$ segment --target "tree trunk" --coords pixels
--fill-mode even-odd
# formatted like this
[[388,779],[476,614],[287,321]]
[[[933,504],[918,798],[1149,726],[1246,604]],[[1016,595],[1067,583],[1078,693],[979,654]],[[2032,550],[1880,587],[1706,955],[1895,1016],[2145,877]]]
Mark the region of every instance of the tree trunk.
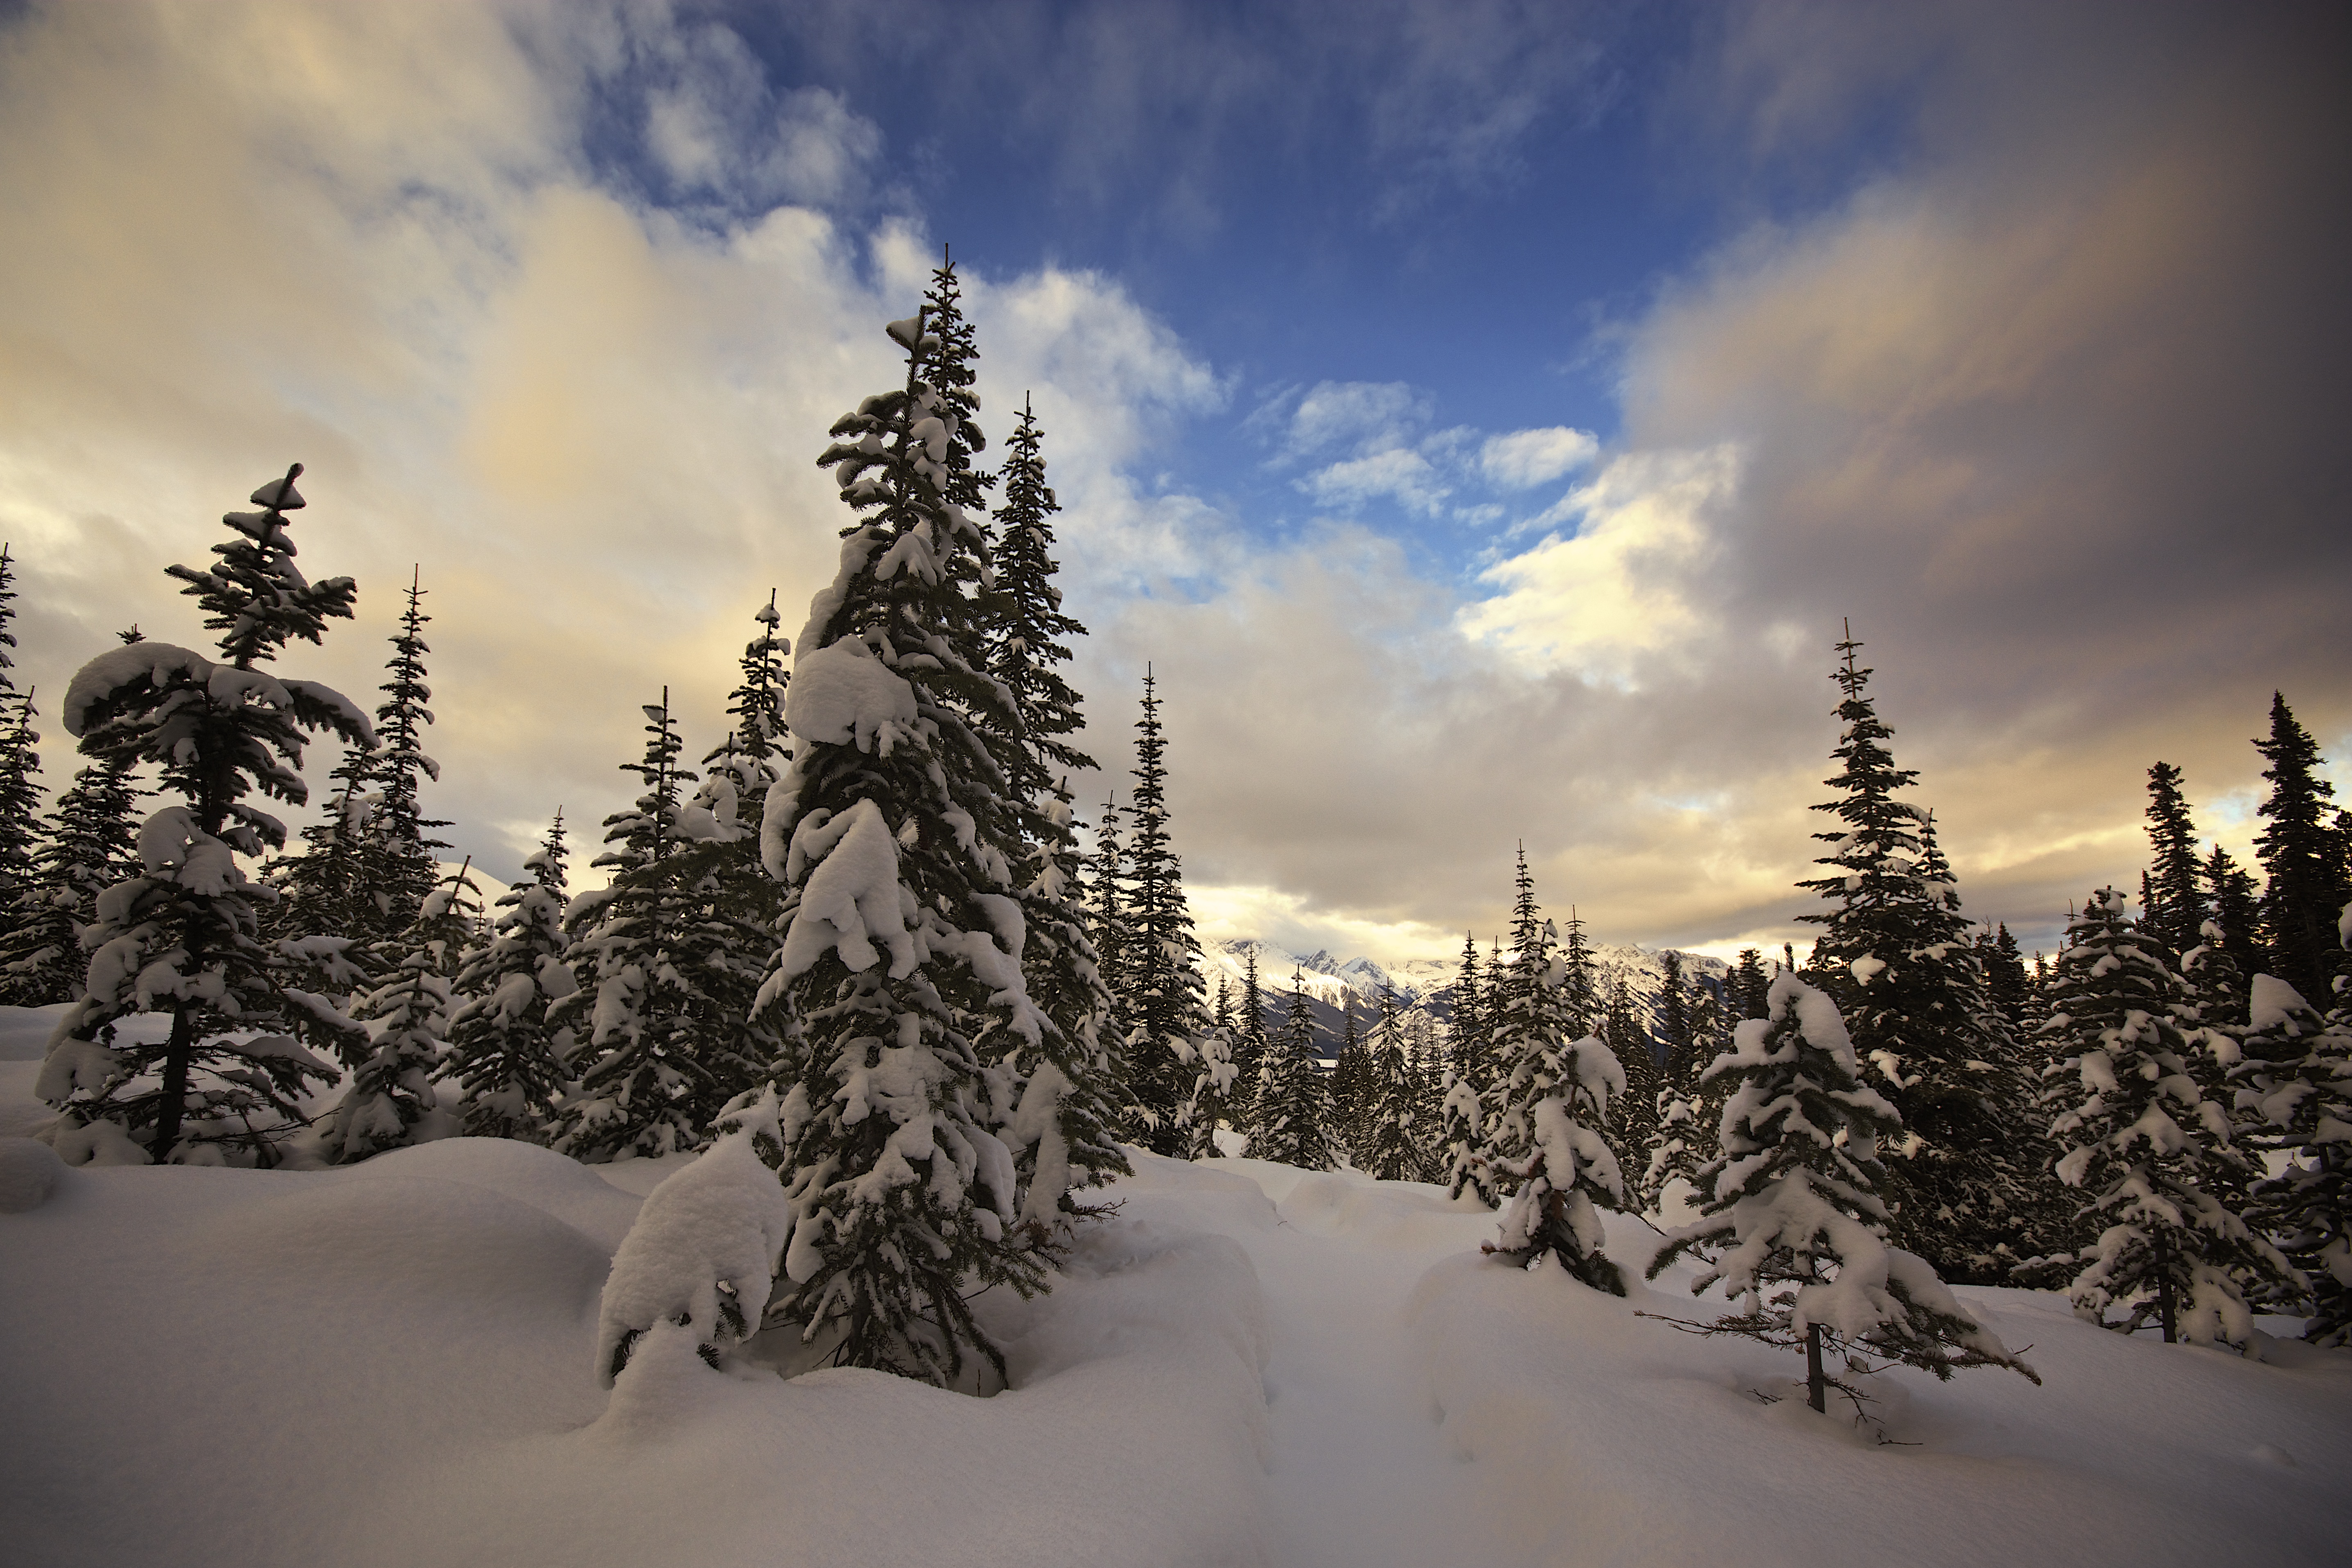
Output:
[[194,1010],[185,1006],[174,1009],[172,1030],[168,1039],[157,1123],[149,1155],[153,1164],[163,1164],[178,1141],[195,1035]]
[[1808,1323],[1806,1349],[1809,1397],[1808,1404],[1817,1413],[1825,1413],[1826,1381],[1822,1365],[1820,1324]]
[[2176,1343],[2176,1305],[2174,1285],[2170,1272],[2168,1251],[2164,1234],[2160,1229],[2156,1235],[2154,1246],[2158,1272],[2159,1306],[2163,1339],[2166,1343]]

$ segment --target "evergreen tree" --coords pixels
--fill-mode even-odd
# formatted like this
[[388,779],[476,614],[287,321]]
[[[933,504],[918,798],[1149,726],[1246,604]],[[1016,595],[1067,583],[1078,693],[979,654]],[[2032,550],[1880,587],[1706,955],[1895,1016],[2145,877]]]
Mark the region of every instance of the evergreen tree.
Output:
[[[782,661],[791,651],[789,639],[776,635],[781,619],[772,589],[769,602],[753,614],[760,633],[748,642],[739,661],[740,681],[730,693],[727,712],[732,722],[723,741],[702,759],[707,782],[725,785],[729,797],[722,804],[734,808],[722,814],[727,818],[748,822],[789,761],[783,704],[789,679]],[[745,839],[756,848],[756,838]]]
[[2080,1099],[2053,1122],[2052,1134],[2065,1149],[2055,1168],[2060,1180],[2089,1195],[2087,1213],[2106,1222],[2090,1258],[2067,1289],[2079,1313],[2102,1323],[2119,1308],[2126,1333],[2157,1316],[2168,1341],[2249,1345],[2252,1323],[2241,1280],[2280,1282],[2292,1277],[2291,1268],[2215,1195],[2216,1176],[2248,1164],[2231,1143],[2224,1107],[2204,1097],[2187,1060],[2191,1047],[2173,1017],[2179,987],[2156,945],[2126,921],[2122,896],[2106,888],[2092,895],[2072,924],[2053,984],[2053,1013],[2043,1030],[2063,1055],[2049,1070],[2053,1085],[2074,1088]]
[[1995,929],[1980,932],[1975,942],[1979,964],[1985,973],[1988,996],[2010,1027],[2011,1038],[2021,1038],[2028,1025],[2029,979],[2026,967],[2015,939],[2002,921]]
[[1494,1075],[1494,1036],[1486,994],[1495,983],[1496,969],[1482,972],[1474,934],[1465,931],[1463,964],[1454,991],[1449,1040],[1448,1067],[1440,1110],[1441,1156],[1450,1195],[1456,1198],[1468,1190],[1490,1206],[1496,1200],[1492,1173],[1483,1162],[1488,1152],[1488,1111],[1485,1096]]
[[1022,1224],[1033,1239],[1083,1212],[1074,1194],[1130,1173],[1131,1168],[1117,1140],[1118,1076],[1114,1030],[1118,1014],[1097,949],[1088,932],[1076,837],[1066,792],[1057,792],[1045,805],[1048,836],[1032,844],[1026,868],[1033,873],[1019,890],[1026,940],[1023,955],[1026,983],[1038,1016],[1039,1037],[1034,1047],[1021,1043],[1010,1068],[1020,1087],[1016,1113],[1004,1132],[1013,1146],[1023,1194]]
[[[2251,1121],[2249,1144],[2256,1151],[2281,1157],[2277,1173],[2257,1183],[2244,1219],[2273,1240],[2308,1286],[2312,1313],[2303,1338],[2324,1346],[2352,1346],[2352,1019],[2322,1016],[2287,983],[2263,974],[2253,979],[2251,1026],[2245,1057],[2235,1071],[2238,1103]],[[2298,1305],[2291,1294],[2273,1288],[2266,1303],[2282,1311]]]
[[1628,1173],[1630,1199],[1647,1206],[1655,1191],[1647,1177],[1659,1140],[1663,1077],[1648,1035],[1638,1021],[1627,975],[1621,970],[1612,973],[1601,1031],[1626,1079],[1625,1091],[1616,1099],[1617,1120],[1613,1131],[1621,1172]]
[[1423,1092],[1412,1062],[1399,1001],[1392,987],[1384,981],[1380,987],[1375,1019],[1367,1047],[1372,1080],[1367,1125],[1358,1165],[1377,1181],[1419,1180],[1424,1163],[1422,1149],[1427,1131],[1421,1124]]
[[1602,1251],[1605,1237],[1596,1205],[1622,1209],[1627,1200],[1618,1163],[1600,1131],[1609,1120],[1610,1099],[1626,1087],[1617,1060],[1597,1036],[1589,1036],[1521,1060],[1513,1069],[1511,1115],[1523,1117],[1528,1124],[1525,1154],[1505,1163],[1499,1173],[1514,1189],[1496,1241],[1481,1249],[1521,1268],[1549,1253],[1572,1278],[1591,1288],[1620,1296],[1627,1294],[1622,1272]]
[[1704,1078],[1733,1080],[1717,1135],[1721,1152],[1703,1172],[1703,1217],[1671,1233],[1648,1270],[1652,1279],[1685,1252],[1729,1247],[1693,1281],[1696,1294],[1720,1281],[1747,1308],[1697,1331],[1740,1334],[1807,1352],[1809,1402],[1817,1412],[1825,1405],[1824,1352],[1844,1352],[1850,1367],[1870,1354],[1928,1370],[1942,1380],[1959,1369],[1997,1364],[2041,1380],[1969,1315],[1924,1259],[1887,1243],[1887,1210],[1874,1192],[1885,1173],[1876,1150],[1901,1131],[1896,1108],[1862,1081],[1856,1050],[1831,998],[1784,971],[1768,990],[1768,1018],[1740,1024],[1732,1051],[1707,1067]]
[[1838,797],[1813,808],[1834,816],[1836,830],[1815,835],[1832,852],[1816,859],[1827,874],[1799,884],[1822,895],[1829,909],[1799,918],[1823,926],[1808,964],[1816,984],[1837,1003],[1859,1056],[1886,1085],[1906,1135],[1878,1194],[1889,1207],[1894,1239],[1929,1260],[1943,1277],[1981,1283],[2000,1281],[2014,1259],[2018,1217],[2040,1185],[2039,1172],[2021,1163],[2017,1111],[2030,1100],[2016,1046],[1988,994],[1949,873],[1924,810],[1895,799],[1917,775],[1895,767],[1886,743],[1894,732],[1877,717],[1851,637],[1838,644],[1842,771],[1829,781]]
[[1566,1010],[1565,1029],[1576,1038],[1601,1032],[1604,1006],[1600,993],[1597,962],[1572,904],[1560,953],[1562,1001]]
[[[975,1351],[1003,1374],[1003,1358],[971,1315],[968,1294],[1001,1283],[1026,1293],[1043,1282],[1043,1256],[1024,1244],[1013,1155],[991,1127],[992,1071],[1045,1034],[1020,970],[1019,828],[984,733],[1013,728],[1002,687],[988,676],[974,591],[987,566],[982,523],[957,500],[951,454],[980,446],[951,364],[927,379],[949,344],[919,315],[888,329],[908,355],[903,385],[868,398],[833,425],[834,443],[820,458],[859,518],[845,530],[837,578],[816,596],[798,647],[789,705],[794,760],[767,803],[762,858],[786,889],[782,942],[758,1005],[792,1032],[771,1073],[782,1110],[775,1137],[753,1142],[781,1173],[793,1223],[769,1313],[838,1364],[873,1367],[949,1386]],[[747,1097],[719,1127],[722,1134],[757,1110]]]
[[[2219,946],[2226,952],[2241,976],[2250,975],[2263,969],[2264,955],[2260,938],[2260,888],[2252,874],[2237,865],[2223,847],[2216,843],[2203,868],[2205,891],[2221,935]],[[2242,1015],[2233,1021],[2243,1022]]]
[[10,627],[15,615],[14,560],[6,544],[0,544],[0,910],[12,910],[34,881],[34,852],[39,791],[37,780],[40,763],[36,749],[39,737],[31,725],[35,713],[32,692],[17,693],[9,673],[15,661],[6,650],[17,645]]
[[[221,634],[218,658],[146,640],[104,652],[81,668],[68,690],[62,720],[87,756],[125,769],[149,762],[178,801],[152,815],[140,832],[141,874],[105,890],[82,943],[90,955],[83,994],[53,1035],[37,1092],[65,1113],[51,1139],[71,1162],[150,1159],[216,1162],[232,1155],[267,1163],[298,1121],[302,1095],[337,1074],[279,1030],[305,1023],[340,1040],[362,1035],[330,1001],[284,984],[289,953],[261,941],[257,912],[267,893],[248,881],[236,859],[283,845],[283,825],[247,798],[255,794],[299,805],[307,795],[299,770],[307,731],[330,730],[355,746],[373,744],[365,715],[334,690],[264,670],[289,640],[320,641],[328,618],[350,618],[356,588],[347,577],[310,584],[295,565],[285,514],[300,507],[299,463],[253,493],[257,510],[226,515],[232,533],[210,568],[168,567]],[[139,1011],[170,1014],[169,1037],[158,1045],[118,1040],[115,1021]]]
[[1296,973],[1285,1028],[1269,1044],[1258,1100],[1258,1118],[1250,1146],[1251,1156],[1312,1171],[1331,1170],[1338,1163],[1330,1134],[1333,1112],[1329,1088],[1317,1062],[1312,1016],[1300,974]]
[[1129,1000],[1128,969],[1132,933],[1124,886],[1128,870],[1127,850],[1119,837],[1120,822],[1114,794],[1106,800],[1094,837],[1094,852],[1087,859],[1087,885],[1085,900],[1090,936],[1097,954],[1097,971],[1108,1002],[1100,1029],[1111,1077],[1106,1089],[1116,1108],[1115,1128],[1119,1136],[1132,1142],[1129,1093],[1130,1069],[1128,1042],[1134,1022]]
[[376,731],[380,743],[369,764],[369,776],[381,792],[371,820],[368,850],[362,859],[364,897],[372,899],[374,910],[370,931],[341,933],[370,936],[403,932],[415,921],[425,900],[438,879],[436,850],[450,847],[445,841],[429,837],[429,830],[449,825],[446,820],[424,818],[419,795],[419,776],[439,780],[439,763],[422,750],[423,730],[434,723],[424,658],[429,650],[421,629],[431,618],[421,610],[421,579],[413,577],[387,669],[391,679],[380,688],[387,699],[376,710]]
[[1676,1090],[1687,1093],[1695,1089],[1697,1071],[1706,1064],[1698,1059],[1698,1041],[1691,1014],[1689,995],[1685,986],[1680,952],[1667,948],[1659,953],[1664,976],[1655,1007],[1658,1042],[1664,1054],[1664,1069],[1665,1081]]
[[[1019,879],[1026,940],[1022,955],[1028,991],[1041,1016],[1044,1038],[1011,1065],[1023,1088],[1013,1137],[1024,1193],[1024,1224],[1055,1226],[1077,1211],[1071,1192],[1107,1183],[1130,1169],[1115,1139],[1120,1036],[1124,1024],[1110,992],[1103,953],[1090,937],[1067,773],[1096,764],[1066,739],[1084,727],[1080,697],[1057,669],[1072,657],[1065,639],[1085,635],[1085,626],[1061,612],[1050,517],[1058,505],[1045,479],[1041,435],[1025,405],[1001,475],[1005,500],[996,516],[1002,542],[993,552],[994,586],[986,600],[989,670],[1011,696],[1012,729],[998,739],[1024,854]],[[1112,865],[1108,890],[1116,920],[1118,865]],[[943,340],[961,332],[960,310]]]
[[265,931],[277,937],[336,936],[345,940],[338,953],[364,970],[367,945],[382,934],[383,916],[373,888],[379,848],[372,834],[382,795],[373,788],[374,756],[367,747],[348,747],[331,775],[324,816],[301,830],[305,852],[272,860],[264,874],[279,897],[264,916]]
[[1131,836],[1127,848],[1130,880],[1127,911],[1130,932],[1121,977],[1132,1016],[1127,1058],[1129,1110],[1138,1141],[1157,1153],[1184,1158],[1192,1145],[1192,1129],[1203,1096],[1220,1094],[1231,1078],[1231,1064],[1209,1027],[1197,940],[1182,889],[1181,863],[1170,842],[1165,789],[1164,746],[1153,678],[1147,668],[1137,744]]
[[81,994],[88,964],[80,936],[97,921],[96,900],[106,889],[142,873],[137,844],[137,802],[148,793],[135,784],[135,764],[118,758],[80,768],[49,816],[49,832],[34,858],[31,879],[16,900],[8,927],[0,932],[0,1001],[28,1007],[73,1001]]
[[1238,1020],[1234,1037],[1234,1087],[1227,1109],[1234,1130],[1246,1135],[1255,1125],[1255,1090],[1263,1074],[1268,1044],[1265,1025],[1265,1004],[1257,970],[1257,946],[1254,942],[1244,948],[1244,967]]
[[1735,1022],[1765,1016],[1766,1000],[1769,981],[1758,949],[1748,948],[1740,952],[1729,980],[1727,999]]
[[1343,1156],[1353,1163],[1360,1151],[1369,1128],[1374,1086],[1373,1065],[1356,1026],[1353,991],[1343,989],[1341,998],[1343,1017],[1340,1040],[1329,1082],[1334,1142]]
[[[1500,1002],[1494,1046],[1498,1076],[1485,1096],[1493,1120],[1485,1155],[1497,1168],[1522,1166],[1533,1150],[1535,1104],[1552,1091],[1567,1039],[1568,1016],[1556,953],[1557,932],[1534,902],[1531,875],[1522,848],[1517,858],[1512,934],[1514,956],[1511,965],[1493,984]],[[1506,1190],[1513,1178],[1500,1174]]]
[[37,714],[32,689],[20,696],[0,697],[0,909],[13,909],[36,885],[37,826],[40,794],[40,759],[37,749],[40,737],[32,725]]
[[2198,836],[2182,787],[2180,769],[2159,760],[2149,770],[2148,832],[2155,860],[2147,876],[2141,928],[2147,935],[2164,943],[2174,958],[2198,944],[2208,914],[2198,855]]
[[448,1021],[449,1055],[433,1075],[457,1084],[466,1134],[542,1142],[550,1141],[569,1078],[565,1064],[576,1040],[572,1030],[550,1018],[551,1007],[579,992],[577,978],[565,958],[570,943],[562,923],[566,903],[566,851],[560,807],[541,845],[525,860],[526,876],[499,899],[494,933],[490,942],[468,954],[454,984],[458,1001]]
[[442,1108],[432,1080],[449,1049],[451,1016],[457,1001],[454,982],[463,965],[481,913],[469,883],[470,857],[447,884],[429,890],[406,931],[382,949],[393,973],[389,981],[355,1001],[352,1016],[369,1026],[373,1048],[359,1059],[350,1086],[323,1130],[320,1151],[331,1163],[352,1163],[390,1150],[451,1135],[459,1130],[457,1117]]
[[573,901],[565,918],[580,991],[554,1005],[548,1022],[583,1036],[578,1090],[563,1102],[554,1147],[589,1163],[632,1156],[655,1157],[701,1144],[719,1111],[751,1085],[775,1056],[773,1026],[751,1006],[761,984],[762,929],[751,914],[731,905],[723,871],[731,856],[701,853],[683,831],[682,788],[697,775],[677,765],[680,745],[665,688],[661,704],[645,706],[646,746],[641,762],[623,766],[646,785],[634,808],[605,818],[607,851],[593,863],[614,872],[609,888]]
[[2269,740],[2253,742],[2269,764],[2262,775],[2273,787],[2257,812],[2269,822],[2255,842],[2267,881],[2259,910],[2269,961],[2263,967],[2308,995],[2329,996],[2340,949],[2336,934],[2338,918],[2352,894],[2346,877],[2344,847],[2328,816],[2334,787],[2315,774],[2321,758],[2315,743],[2279,695],[2274,693]]

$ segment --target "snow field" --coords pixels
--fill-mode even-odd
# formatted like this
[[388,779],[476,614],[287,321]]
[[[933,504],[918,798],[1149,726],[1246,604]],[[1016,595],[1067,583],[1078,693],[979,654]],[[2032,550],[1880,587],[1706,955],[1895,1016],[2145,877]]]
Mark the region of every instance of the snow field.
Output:
[[[1801,1404],[1801,1357],[1736,1340],[1697,1340],[1633,1313],[1713,1314],[1686,1293],[1687,1264],[1622,1301],[1576,1286],[1549,1263],[1517,1271],[1478,1255],[1496,1218],[1435,1188],[1232,1159],[1193,1164],[1141,1155],[1047,1296],[977,1303],[1008,1352],[1013,1389],[982,1400],[857,1370],[772,1375],[788,1350],[757,1338],[728,1372],[648,1354],[606,1394],[593,1367],[596,1306],[614,1249],[671,1160],[592,1168],[520,1142],[452,1139],[324,1173],[131,1168],[58,1170],[46,1203],[0,1218],[0,1374],[12,1440],[0,1471],[0,1560],[30,1564],[758,1564],[1389,1565],[2049,1563],[2332,1564],[2345,1560],[2352,1464],[2352,1354],[2281,1342],[2267,1363],[2084,1326],[2053,1294],[1962,1289],[1960,1298],[2043,1374],[2045,1388],[1990,1370],[1943,1384],[1903,1369],[1871,1379],[1893,1447]],[[1609,1252],[1637,1279],[1657,1239],[1639,1220],[1608,1215]]]

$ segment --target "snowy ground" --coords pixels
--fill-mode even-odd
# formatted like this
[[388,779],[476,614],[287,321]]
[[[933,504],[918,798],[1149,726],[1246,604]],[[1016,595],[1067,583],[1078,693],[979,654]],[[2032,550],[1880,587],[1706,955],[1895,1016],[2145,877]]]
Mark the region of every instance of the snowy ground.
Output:
[[[1985,1370],[1944,1385],[1909,1372],[1877,1377],[1891,1447],[1787,1398],[1797,1358],[1737,1342],[1694,1340],[1633,1312],[1695,1310],[1674,1274],[1626,1302],[1479,1258],[1494,1218],[1428,1189],[1232,1159],[1192,1166],[1144,1156],[1050,1297],[988,1308],[1012,1354],[1013,1390],[981,1400],[864,1373],[686,1372],[616,1402],[593,1379],[594,1308],[608,1258],[660,1167],[588,1168],[524,1145],[460,1139],[322,1173],[133,1168],[68,1172],[45,1204],[0,1217],[0,1372],[10,1443],[0,1470],[0,1560],[28,1564],[802,1563],[1428,1565],[2343,1563],[2352,1548],[2352,1355],[2283,1344],[2270,1364],[2088,1329],[2046,1294],[1963,1290],[2047,1384]],[[33,1124],[29,1068],[0,1018],[0,1131]],[[1639,1268],[1654,1237],[1631,1218],[1612,1222],[1612,1252]]]

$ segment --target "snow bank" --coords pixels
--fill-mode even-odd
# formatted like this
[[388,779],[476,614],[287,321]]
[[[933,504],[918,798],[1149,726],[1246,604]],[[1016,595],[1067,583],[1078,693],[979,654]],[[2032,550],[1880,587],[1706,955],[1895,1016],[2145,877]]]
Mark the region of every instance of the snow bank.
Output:
[[[2012,1347],[2031,1349],[2045,1387],[1991,1371],[1963,1373],[1948,1385],[1904,1368],[1866,1379],[1895,1446],[1880,1447],[1834,1395],[1826,1416],[1803,1407],[1801,1356],[1736,1340],[1703,1341],[1633,1315],[1638,1310],[1702,1320],[1723,1310],[1685,1294],[1691,1265],[1622,1300],[1582,1288],[1549,1263],[1520,1274],[1463,1258],[1432,1268],[1412,1294],[1411,1352],[1427,1383],[1436,1430],[1475,1479],[1492,1540],[1466,1560],[1493,1564],[1577,1562],[1673,1564],[2076,1564],[2084,1563],[2315,1563],[2341,1558],[2342,1482],[2352,1471],[2352,1356],[2300,1349],[2284,1368],[2100,1330],[2074,1320],[2058,1297],[2032,1291],[1966,1290],[1963,1300]],[[1610,1215],[1611,1252],[1639,1264],[1651,1255],[1639,1223]]]
[[599,1295],[639,1202],[597,1173],[543,1149],[458,1138],[320,1173],[174,1167],[70,1171],[37,1209],[0,1215],[0,1377],[20,1441],[0,1474],[0,1556],[29,1563],[275,1565],[758,1563],[1248,1564],[1265,1562],[1262,1366],[1265,1350],[1255,1279],[1240,1247],[1190,1223],[1181,1183],[1124,1193],[1127,1207],[1087,1233],[1048,1298],[979,1304],[1007,1347],[1015,1387],[985,1401],[860,1371],[824,1371],[786,1382],[755,1367],[725,1373],[693,1363],[694,1384],[660,1433],[598,1421],[608,1398],[593,1375]]

